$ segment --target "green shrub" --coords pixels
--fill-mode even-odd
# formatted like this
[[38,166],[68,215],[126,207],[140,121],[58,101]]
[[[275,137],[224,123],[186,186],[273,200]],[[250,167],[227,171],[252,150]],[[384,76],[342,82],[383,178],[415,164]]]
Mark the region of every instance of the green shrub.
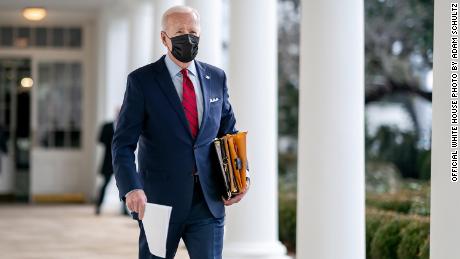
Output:
[[397,259],[397,249],[400,242],[402,238],[401,234],[401,230],[410,222],[405,218],[398,216],[388,222],[389,223],[384,224],[378,229],[373,238],[370,247],[370,255],[372,259]]
[[[367,209],[366,212],[366,246],[367,250],[369,250],[373,238],[378,229],[392,219],[395,216],[391,214],[393,213],[388,213],[380,210],[372,209]],[[368,252],[366,258],[372,258]]]
[[375,207],[384,210],[389,211],[393,211],[401,213],[407,214],[410,212],[412,205],[412,201],[407,199],[402,199],[395,197],[394,198],[382,196],[383,197],[379,197],[366,199],[366,205],[371,207]]
[[429,259],[430,257],[430,253],[429,255],[430,249],[430,242],[429,235],[424,241],[420,249],[420,254],[419,258],[422,259]]
[[366,254],[368,259],[402,259],[429,258],[429,229],[430,225],[429,218],[416,215],[406,215],[394,212],[381,210],[374,208],[366,208]]
[[[370,246],[375,233],[382,224],[383,223],[379,218],[375,217],[370,217],[366,219],[366,247],[369,248]],[[368,253],[367,258],[371,258]]]
[[296,199],[290,195],[284,195],[280,194],[279,205],[279,237],[281,242],[286,246],[289,251],[295,251],[296,247]]
[[420,179],[427,180],[431,179],[431,150],[420,150],[420,153],[417,159],[417,170],[419,171],[419,175]]
[[414,214],[424,216],[430,216],[430,190],[429,186],[422,185],[418,185],[418,189],[414,190],[408,189],[400,191],[396,193],[388,193],[382,194],[366,193],[366,206],[388,211],[392,211],[405,214]]
[[425,222],[420,220],[414,220],[401,231],[402,238],[397,251],[398,259],[409,259],[420,258],[421,249],[424,244],[425,240],[429,237],[429,222]]
[[[421,184],[410,183],[401,191],[395,194],[366,194],[366,255],[368,259],[399,259],[414,258],[429,259],[429,218],[423,215],[429,215],[429,195],[430,191],[429,182]],[[296,185],[295,178],[282,177],[279,183],[279,237],[290,253],[296,252]],[[410,215],[415,213],[423,216]]]
[[[366,246],[368,259],[399,259],[414,258],[429,259],[429,217],[400,214],[395,212],[381,210],[373,208],[366,208]],[[296,198],[290,195],[280,195],[279,206],[280,213],[279,216],[279,238],[286,246],[290,252],[295,252],[296,246]],[[413,255],[418,253],[418,257]]]

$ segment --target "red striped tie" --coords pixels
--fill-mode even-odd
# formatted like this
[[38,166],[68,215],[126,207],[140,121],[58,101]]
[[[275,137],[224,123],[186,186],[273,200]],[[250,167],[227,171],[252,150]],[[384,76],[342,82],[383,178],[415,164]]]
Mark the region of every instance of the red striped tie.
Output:
[[183,79],[183,95],[182,102],[187,120],[188,120],[192,136],[195,139],[198,132],[198,118],[196,98],[194,87],[192,82],[188,76],[188,69],[182,69],[181,71]]

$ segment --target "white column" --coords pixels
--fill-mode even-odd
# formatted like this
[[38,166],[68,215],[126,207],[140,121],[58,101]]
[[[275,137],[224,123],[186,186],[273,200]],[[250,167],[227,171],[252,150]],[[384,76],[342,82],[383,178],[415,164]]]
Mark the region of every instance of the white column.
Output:
[[108,30],[106,56],[106,85],[106,110],[107,118],[113,119],[115,108],[121,105],[126,85],[126,79],[128,72],[130,62],[129,47],[129,20],[127,17],[117,16],[113,15],[110,19]]
[[451,35],[451,18],[450,14],[451,8],[450,4],[458,1],[435,1],[434,26],[434,71],[432,123],[431,201],[430,249],[430,258],[436,259],[445,258],[460,258],[460,251],[458,248],[458,241],[460,237],[460,225],[457,223],[460,215],[460,207],[457,200],[460,196],[460,182],[451,182],[451,152],[458,152],[458,148],[451,148],[451,126],[458,126],[458,124],[451,125],[451,73],[455,72],[459,75],[458,71],[451,71],[451,61],[460,62],[451,58],[451,36],[459,36],[457,35]]
[[129,8],[131,9],[129,14],[130,23],[129,52],[130,50],[129,67],[128,71],[130,71],[153,62],[153,51],[152,47],[153,41],[153,31],[155,27],[153,13],[153,2],[146,0],[140,0],[136,1],[133,1]]
[[363,0],[338,1],[334,0],[304,0],[300,3],[302,7],[300,57],[299,133],[297,216],[297,258],[346,259],[365,259],[364,152],[364,33]]
[[230,99],[237,119],[237,129],[248,131],[248,158],[250,165],[250,173],[253,184],[246,196],[241,202],[226,208],[227,217],[226,222],[224,245],[224,258],[286,258],[286,249],[278,239],[278,234],[277,149],[277,6],[276,0],[231,0],[230,37],[228,83]]
[[199,48],[197,59],[218,67],[222,67],[222,14],[223,16],[222,7],[222,0],[187,0],[186,4],[198,10],[200,15],[201,29]]
[[163,13],[171,7],[178,5],[182,5],[184,2],[184,0],[152,0],[154,4],[154,18],[153,51],[153,56],[154,62],[164,54],[167,53],[167,50],[162,43],[161,40],[162,22],[161,23]]
[[[108,51],[106,51],[108,43],[108,27],[109,25],[107,12],[101,11],[97,19],[97,74],[97,110],[98,124],[103,123],[106,119],[106,105],[107,99],[105,95],[107,91],[106,87],[107,73],[107,63],[106,65]],[[96,125],[94,128],[98,128]]]
[[[126,79],[130,64],[130,18],[125,11],[125,6],[109,6],[101,15],[99,22],[99,31],[100,35],[99,42],[99,51],[104,52],[98,55],[100,59],[99,68],[100,73],[99,78],[99,87],[104,88],[98,91],[99,96],[98,98],[103,104],[100,123],[114,119],[116,108],[121,106],[126,85]],[[106,194],[101,209],[103,213],[113,213],[117,214],[121,213],[122,204],[119,199],[114,177],[113,176],[106,190]],[[100,152],[97,161],[97,171],[103,158]],[[95,128],[99,131],[102,124],[98,124]],[[98,189],[102,183],[99,180]],[[102,179],[97,173],[99,179]],[[98,195],[99,188],[96,192]]]

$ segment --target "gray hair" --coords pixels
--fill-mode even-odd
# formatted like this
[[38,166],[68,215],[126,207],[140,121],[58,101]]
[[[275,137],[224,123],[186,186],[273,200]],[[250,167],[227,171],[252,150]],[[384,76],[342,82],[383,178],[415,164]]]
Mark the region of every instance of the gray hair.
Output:
[[197,10],[191,7],[183,5],[177,5],[179,6],[174,6],[166,10],[162,16],[162,30],[166,30],[167,20],[170,15],[176,13],[190,13],[194,14],[197,22],[199,25],[200,20],[200,16]]

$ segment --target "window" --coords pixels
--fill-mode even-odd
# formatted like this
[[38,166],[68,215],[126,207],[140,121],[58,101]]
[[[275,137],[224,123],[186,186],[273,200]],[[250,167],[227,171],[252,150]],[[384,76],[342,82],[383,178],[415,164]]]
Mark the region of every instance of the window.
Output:
[[16,47],[20,47],[22,48],[30,46],[31,42],[31,29],[27,27],[20,27],[18,28],[17,29],[17,34],[15,38],[15,42],[14,46]]
[[53,28],[52,31],[52,40],[53,38],[52,45],[54,47],[63,47],[64,45],[65,40],[64,39],[64,29],[62,28]]
[[83,39],[82,34],[82,28],[78,27],[69,27],[71,28],[63,27],[26,27],[0,26],[0,47],[10,47],[19,48],[38,47],[61,48],[81,48]]
[[48,32],[46,28],[40,27],[38,27],[34,29],[35,31],[35,46],[39,47],[43,47],[47,46],[48,42]]
[[78,62],[44,62],[39,64],[38,69],[39,82],[37,87],[38,95],[38,135],[37,137],[38,145],[44,147],[55,147],[78,148],[81,146],[81,108],[82,95],[81,91],[82,87],[82,65]]
[[82,43],[82,33],[80,28],[70,28],[68,32],[68,36],[69,40],[68,45],[70,47],[81,47]]
[[8,46],[12,46],[13,44],[13,28],[8,26],[6,27],[0,27],[0,45],[3,46],[7,47]]

